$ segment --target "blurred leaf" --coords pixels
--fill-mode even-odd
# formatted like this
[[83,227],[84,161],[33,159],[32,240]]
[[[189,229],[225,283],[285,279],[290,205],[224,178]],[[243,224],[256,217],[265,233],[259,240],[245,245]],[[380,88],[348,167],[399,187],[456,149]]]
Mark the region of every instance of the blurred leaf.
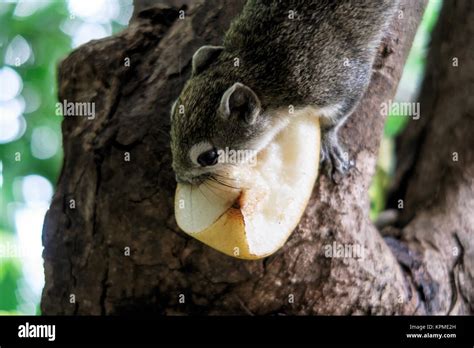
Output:
[[390,137],[394,137],[400,133],[404,129],[407,124],[410,118],[396,115],[389,115],[387,118],[384,131],[385,136]]

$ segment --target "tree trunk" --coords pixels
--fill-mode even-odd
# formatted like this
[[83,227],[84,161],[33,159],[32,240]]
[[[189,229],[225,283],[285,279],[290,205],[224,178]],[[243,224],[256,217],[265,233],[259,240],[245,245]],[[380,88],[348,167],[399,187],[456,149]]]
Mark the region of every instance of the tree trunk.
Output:
[[[379,314],[466,313],[473,298],[472,218],[466,212],[472,205],[472,147],[463,147],[461,142],[472,128],[472,103],[468,110],[469,92],[468,51],[472,52],[472,6],[469,1],[447,2],[440,23],[450,22],[448,33],[438,31],[432,56],[446,63],[431,67],[424,90],[422,119],[433,118],[430,123],[419,122],[411,128],[424,127],[400,142],[416,142],[419,155],[399,177],[393,196],[402,195],[405,202],[399,229],[391,228],[387,243],[368,218],[369,203],[367,192],[374,170],[384,119],[380,114],[380,105],[393,96],[424,5],[417,1],[402,0],[403,15],[395,19],[380,49],[370,87],[355,113],[341,131],[343,141],[358,166],[337,185],[322,174],[318,180],[304,216],[286,245],[274,255],[259,261],[241,261],[221,254],[180,232],[174,220],[173,203],[175,184],[169,146],[169,109],[190,73],[190,60],[195,50],[203,44],[219,44],[231,20],[242,9],[243,1],[199,1],[182,8],[186,18],[180,19],[179,8],[144,2],[136,9],[130,27],[119,35],[81,46],[61,63],[59,77],[59,100],[95,102],[96,119],[65,117],[63,124],[64,164],[55,196],[45,221],[43,235],[46,281],[42,301],[43,314],[121,314],[125,313],[192,314]],[[326,257],[324,246],[337,245],[360,245],[364,251],[364,259]],[[450,66],[452,54],[459,55],[459,66],[456,71]],[[459,152],[459,162],[451,162],[453,150]],[[458,256],[450,256],[450,247],[458,247]]]
[[417,290],[425,312],[432,314],[466,314],[474,312],[474,126],[474,84],[472,79],[474,75],[474,62],[471,57],[474,50],[474,2],[466,0],[445,1],[433,38],[427,66],[427,70],[420,97],[421,115],[419,121],[413,121],[398,141],[397,157],[400,158],[390,203],[394,208],[402,201],[404,206],[396,228],[389,228],[381,232],[393,235],[398,241],[392,241],[396,255]]

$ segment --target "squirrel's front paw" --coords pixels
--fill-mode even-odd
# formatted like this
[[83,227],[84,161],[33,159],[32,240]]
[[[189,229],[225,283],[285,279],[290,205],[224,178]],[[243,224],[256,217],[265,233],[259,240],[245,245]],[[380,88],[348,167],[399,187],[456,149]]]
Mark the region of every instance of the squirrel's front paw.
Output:
[[336,174],[343,176],[354,166],[354,162],[350,160],[348,154],[341,146],[338,141],[337,135],[334,131],[324,132],[323,134],[321,146],[321,155],[320,160],[324,167],[326,172],[329,177],[336,181]]

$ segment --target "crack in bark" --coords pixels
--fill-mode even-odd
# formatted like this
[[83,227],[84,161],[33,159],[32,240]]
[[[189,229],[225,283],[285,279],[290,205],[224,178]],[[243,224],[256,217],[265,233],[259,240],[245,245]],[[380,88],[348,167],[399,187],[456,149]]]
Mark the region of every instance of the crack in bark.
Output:
[[106,267],[103,278],[102,277],[101,283],[101,287],[102,291],[101,293],[99,302],[101,311],[101,315],[106,315],[107,313],[106,308],[106,304],[108,285],[109,264],[107,259],[106,263]]

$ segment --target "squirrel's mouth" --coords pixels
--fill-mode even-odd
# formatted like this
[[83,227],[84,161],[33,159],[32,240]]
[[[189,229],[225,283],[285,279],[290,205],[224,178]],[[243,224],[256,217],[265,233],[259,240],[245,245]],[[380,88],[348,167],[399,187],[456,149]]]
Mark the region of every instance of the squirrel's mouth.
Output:
[[309,200],[318,171],[320,148],[320,135],[319,120],[311,109],[294,118],[257,156],[256,166],[235,166],[225,174],[209,173],[199,180],[203,179],[198,186],[184,183],[178,183],[175,200],[175,214],[178,225],[186,233],[217,250],[234,257],[246,259],[258,259],[272,254],[283,245],[299,222]]
[[178,184],[187,184],[197,186],[201,185],[208,178],[208,174],[206,173],[207,174],[203,174],[196,176],[189,177],[176,174],[175,179]]

